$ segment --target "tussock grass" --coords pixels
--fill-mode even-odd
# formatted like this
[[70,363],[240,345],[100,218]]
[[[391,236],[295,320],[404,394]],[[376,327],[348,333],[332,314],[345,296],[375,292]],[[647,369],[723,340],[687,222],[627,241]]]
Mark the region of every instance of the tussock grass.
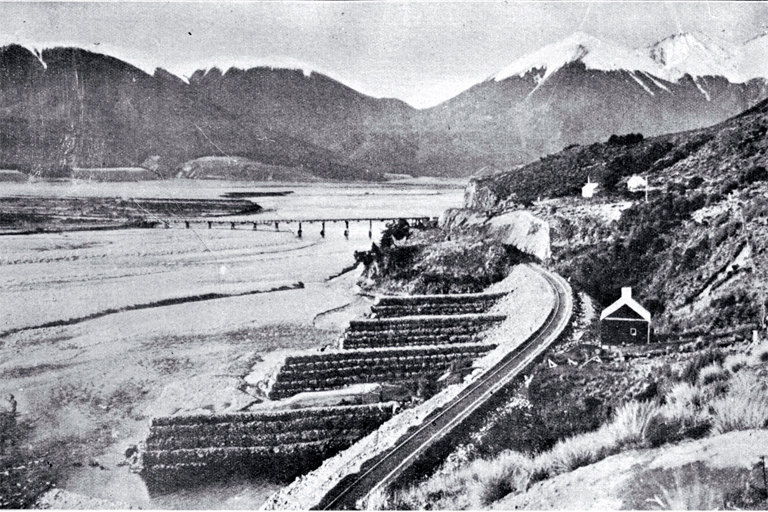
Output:
[[650,504],[652,509],[659,510],[715,510],[724,508],[724,501],[723,492],[715,486],[703,483],[696,477],[691,483],[684,483],[679,475],[675,475],[675,481],[674,486],[667,488],[661,488],[659,493],[652,498],[647,500]]
[[622,448],[628,448],[640,446],[645,438],[647,430],[652,418],[659,412],[659,406],[652,402],[638,402],[634,401],[625,404],[617,411],[613,421],[608,426],[608,430],[615,440],[618,447]]
[[714,363],[700,369],[698,378],[700,383],[705,386],[718,381],[727,381],[730,377],[729,372],[719,363]]
[[666,396],[666,403],[664,409],[665,414],[670,417],[676,417],[682,414],[686,414],[689,409],[699,410],[705,402],[706,398],[705,394],[702,388],[685,382],[674,385],[667,393]]
[[736,430],[757,429],[768,427],[768,387],[765,381],[753,373],[742,372],[732,377],[727,393],[713,402],[710,407],[713,415],[713,434],[720,434]]
[[752,357],[750,361],[751,365],[755,365],[763,363],[768,362],[768,342],[764,342],[753,349]]
[[618,446],[616,436],[610,428],[603,428],[598,431],[584,434],[558,442],[550,451],[539,456],[536,460],[534,479],[538,480],[570,472],[581,467],[594,463],[616,452]]
[[455,471],[437,474],[428,479],[419,486],[404,490],[396,491],[386,500],[376,496],[376,503],[369,502],[369,508],[374,507],[389,509],[423,509],[428,508],[454,510],[471,510],[485,507],[511,493],[524,492],[530,484],[533,462],[531,458],[523,454],[506,450],[493,459],[475,459],[466,466]]
[[[628,402],[616,411],[612,420],[597,430],[562,440],[549,450],[533,457],[506,450],[495,459],[478,459],[451,473],[436,475],[416,487],[399,492],[386,503],[398,509],[473,509],[484,508],[507,495],[525,492],[532,483],[576,470],[628,449],[654,447],[686,439],[695,439],[736,430],[768,428],[768,384],[750,367],[763,364],[768,358],[768,343],[760,350],[754,351],[751,357],[737,355],[726,358],[721,351],[710,351],[697,357],[686,366],[679,382],[670,387],[661,401]],[[725,494],[718,487],[689,479],[663,489],[648,501],[648,506],[661,509],[709,509],[722,507]]]
[[746,354],[739,353],[727,357],[724,363],[724,367],[729,371],[734,374],[750,364],[750,359]]

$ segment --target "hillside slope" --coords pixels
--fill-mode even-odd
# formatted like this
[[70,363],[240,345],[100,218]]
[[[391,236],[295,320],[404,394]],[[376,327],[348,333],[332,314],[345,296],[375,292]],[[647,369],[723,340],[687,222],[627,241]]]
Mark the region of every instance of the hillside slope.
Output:
[[[301,133],[285,133],[248,109],[225,108],[178,78],[158,68],[152,76],[118,59],[74,48],[57,48],[45,50],[38,56],[23,47],[11,45],[0,49],[0,167],[15,169],[42,176],[66,175],[72,167],[111,167],[144,165],[161,174],[170,174],[184,162],[207,156],[244,157],[262,164],[286,167],[327,179],[381,179],[380,173],[356,166],[339,154],[309,140]],[[242,106],[248,99],[241,94],[239,100]]]
[[[739,325],[760,323],[764,317],[768,236],[765,227],[768,222],[768,153],[768,102],[764,101],[754,108],[711,128],[644,139],[614,136],[610,142],[573,147],[523,167],[472,181],[465,205],[492,215],[527,204],[535,214],[549,221],[552,230],[554,266],[605,307],[617,298],[621,286],[633,286],[642,303],[652,311],[657,333],[668,334],[726,328]],[[642,175],[650,182],[649,201],[645,203],[643,192],[628,193],[626,183],[629,175]],[[599,198],[590,201],[580,197],[580,187],[590,179],[601,184]],[[604,214],[612,203],[616,212],[625,209],[619,218]]]

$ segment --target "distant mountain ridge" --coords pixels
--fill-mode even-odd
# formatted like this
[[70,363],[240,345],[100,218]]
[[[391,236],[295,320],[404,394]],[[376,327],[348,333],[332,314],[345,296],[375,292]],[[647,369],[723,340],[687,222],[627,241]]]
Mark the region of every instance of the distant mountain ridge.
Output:
[[[172,175],[187,161],[206,156],[244,157],[259,163],[290,168],[322,178],[348,180],[382,179],[380,173],[352,165],[344,156],[289,133],[257,117],[252,117],[210,101],[196,88],[160,68],[152,75],[115,58],[74,48],[55,48],[36,54],[20,46],[12,45],[0,50],[0,167],[20,169],[33,174],[53,176],[64,175],[73,167],[150,166],[161,175]],[[240,96],[243,103],[249,102],[244,90]]]
[[695,129],[715,124],[741,112],[768,96],[768,69],[762,77],[733,82],[727,76],[702,74],[702,72],[728,68],[733,80],[747,76],[745,55],[757,54],[768,42],[768,37],[758,38],[732,54],[712,44],[705,45],[690,35],[669,38],[651,47],[633,50],[610,44],[583,33],[576,34],[522,57],[482,82],[453,98],[427,111],[420,127],[427,134],[441,134],[451,131],[453,135],[441,165],[450,160],[468,170],[486,167],[501,169],[528,162],[574,144],[586,144],[607,139],[610,135],[639,132],[651,135]]
[[611,134],[640,133],[649,136],[710,126],[741,112],[768,96],[768,35],[757,37],[740,46],[724,45],[698,34],[677,34],[645,48],[628,49],[579,32],[512,62],[487,79],[435,107],[418,111],[400,100],[372,98],[322,74],[304,69],[238,68],[198,70],[185,80],[159,68],[151,75],[118,59],[75,48],[56,48],[36,52],[14,45],[0,49],[0,166],[43,175],[65,174],[71,167],[146,166],[161,175],[179,174],[184,163],[205,157],[240,158],[308,178],[352,180],[380,180],[384,172],[418,175],[466,176],[524,164],[568,146],[606,140]]

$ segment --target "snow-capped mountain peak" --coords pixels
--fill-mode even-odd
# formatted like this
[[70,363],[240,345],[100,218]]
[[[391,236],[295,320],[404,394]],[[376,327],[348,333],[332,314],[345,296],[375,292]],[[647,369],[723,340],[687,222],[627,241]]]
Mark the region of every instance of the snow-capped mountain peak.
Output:
[[668,80],[674,81],[686,74],[696,77],[701,76],[722,76],[733,82],[739,82],[743,80],[740,70],[740,60],[739,50],[734,47],[729,47],[703,34],[679,33],[666,38],[647,48],[647,53],[661,68],[656,74]]
[[492,76],[487,80],[501,81],[514,76],[522,76],[536,69],[544,71],[536,80],[540,84],[558,70],[570,63],[580,61],[588,69],[607,71],[623,70],[631,73],[642,72],[667,81],[676,82],[686,74],[694,78],[706,76],[721,76],[733,83],[742,83],[753,78],[768,78],[768,34],[761,35],[741,45],[720,41],[701,33],[679,33],[668,37],[650,46],[634,49],[607,42],[582,32],[577,32],[566,38],[551,44],[518,59]]
[[603,70],[607,71],[620,69],[632,71],[642,71],[653,72],[658,67],[650,57],[634,50],[616,44],[608,43],[588,34],[581,32],[577,32],[566,38],[544,47],[517,60],[491,77],[494,81],[500,81],[513,76],[522,76],[532,70],[537,69],[545,70],[540,82],[547,79],[550,75],[569,63],[580,61],[589,69]]

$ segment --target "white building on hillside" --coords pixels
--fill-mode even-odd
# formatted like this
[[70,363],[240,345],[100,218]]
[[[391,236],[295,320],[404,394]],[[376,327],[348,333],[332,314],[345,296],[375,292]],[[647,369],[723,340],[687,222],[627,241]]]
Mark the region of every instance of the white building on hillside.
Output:
[[600,183],[591,182],[591,180],[588,176],[588,181],[582,188],[582,197],[586,198],[590,198],[594,196]]
[[628,190],[631,192],[645,191],[648,187],[648,183],[646,179],[638,175],[634,175],[629,178],[627,184]]

